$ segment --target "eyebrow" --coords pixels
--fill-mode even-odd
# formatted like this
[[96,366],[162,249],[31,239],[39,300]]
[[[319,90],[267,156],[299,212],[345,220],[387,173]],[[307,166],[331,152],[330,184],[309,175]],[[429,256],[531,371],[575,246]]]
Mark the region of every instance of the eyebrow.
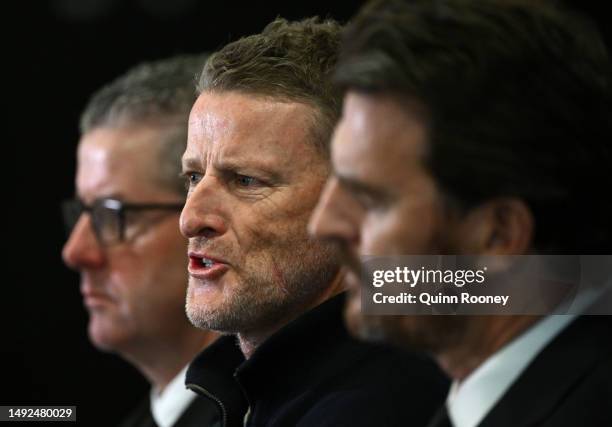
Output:
[[196,169],[200,168],[201,163],[200,162],[197,158],[193,157],[189,157],[187,158],[182,158],[181,162],[183,171],[190,169]]
[[[283,181],[282,176],[277,172],[271,170],[266,166],[254,164],[247,162],[236,161],[230,159],[215,164],[215,168],[220,171],[240,174],[248,174],[252,172],[256,172],[264,175],[265,178],[275,181]],[[201,162],[196,157],[190,157],[182,160],[182,165],[183,171],[191,169],[195,169],[196,170],[201,169]]]
[[353,192],[358,193],[381,197],[387,197],[389,196],[388,192],[381,188],[369,185],[359,181],[354,178],[337,173],[339,172],[334,172],[334,175],[339,182],[342,186],[347,188]]
[[263,165],[250,163],[249,161],[243,162],[237,161],[231,160],[225,160],[216,165],[216,168],[222,171],[249,175],[247,174],[254,173],[258,175],[263,175],[263,178],[277,182],[283,180],[280,174]]

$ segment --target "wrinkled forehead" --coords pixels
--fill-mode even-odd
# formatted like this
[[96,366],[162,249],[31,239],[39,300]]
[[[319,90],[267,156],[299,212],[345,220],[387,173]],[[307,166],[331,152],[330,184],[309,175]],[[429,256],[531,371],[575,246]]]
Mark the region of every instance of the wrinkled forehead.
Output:
[[426,123],[422,115],[415,109],[410,108],[393,97],[386,95],[379,95],[363,94],[356,92],[349,92],[345,97],[342,116],[334,135],[333,144],[334,157],[340,160],[345,159],[344,163],[351,163],[357,159],[381,166],[381,161],[397,163],[398,168],[406,159],[422,160],[426,156],[428,135]]
[[209,93],[205,91],[197,100],[191,112],[189,121],[188,144],[182,160],[198,159],[202,162],[209,162],[215,160],[254,158],[262,162],[286,163],[291,162],[297,165],[303,160],[316,152],[312,134],[313,121],[315,114],[313,107],[299,102],[286,102],[275,99],[234,92]]
[[87,201],[101,197],[122,196],[126,198],[145,196],[155,193],[158,186],[154,179],[156,172],[156,159],[158,155],[159,145],[156,140],[158,136],[153,129],[125,129],[99,128],[86,133],[79,141],[77,159],[76,190],[78,196]]

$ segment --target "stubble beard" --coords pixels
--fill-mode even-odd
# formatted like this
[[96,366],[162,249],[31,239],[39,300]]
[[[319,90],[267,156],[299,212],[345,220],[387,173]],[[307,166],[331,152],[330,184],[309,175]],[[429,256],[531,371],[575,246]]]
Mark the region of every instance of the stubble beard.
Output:
[[198,301],[192,291],[195,285],[190,278],[186,307],[187,316],[193,325],[199,328],[212,330],[227,334],[242,334],[259,329],[274,329],[305,312],[327,289],[332,283],[339,269],[340,264],[337,248],[331,244],[307,240],[299,246],[292,245],[281,251],[284,255],[280,260],[278,254],[269,256],[268,262],[260,262],[246,267],[238,276],[240,281],[235,287],[235,291],[225,296],[223,302],[214,307],[208,307],[204,301]]
[[[342,262],[349,267],[354,281],[345,313],[345,320],[352,335],[362,340],[372,342],[383,342],[412,351],[418,351],[436,355],[441,354],[460,346],[469,332],[472,320],[471,316],[436,315],[432,314],[414,315],[365,315],[361,309],[361,297],[363,290],[358,288],[365,285],[361,282],[362,272],[362,267],[360,258],[345,248],[342,252]],[[432,243],[424,253],[456,253],[456,248],[439,229],[432,239]]]

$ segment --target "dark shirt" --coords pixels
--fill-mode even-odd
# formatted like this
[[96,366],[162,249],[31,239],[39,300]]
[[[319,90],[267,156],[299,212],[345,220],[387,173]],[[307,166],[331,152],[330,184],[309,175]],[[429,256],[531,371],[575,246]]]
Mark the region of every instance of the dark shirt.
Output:
[[277,427],[300,426],[333,427],[386,426],[425,426],[446,396],[448,381],[434,363],[424,356],[355,340],[346,331],[343,320],[344,295],[340,295],[318,306],[284,327],[259,346],[251,358],[245,361],[233,337],[223,337],[200,354],[188,368],[186,384],[189,388],[214,400],[220,407],[226,427],[241,426],[248,407],[247,426],[273,426]]

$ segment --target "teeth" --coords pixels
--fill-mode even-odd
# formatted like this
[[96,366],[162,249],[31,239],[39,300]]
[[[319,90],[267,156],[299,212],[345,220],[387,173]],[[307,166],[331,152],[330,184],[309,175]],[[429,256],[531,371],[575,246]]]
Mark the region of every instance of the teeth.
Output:
[[210,260],[211,259],[202,258],[201,263],[202,261],[202,265],[204,265],[206,267],[212,267],[214,265],[214,261]]

